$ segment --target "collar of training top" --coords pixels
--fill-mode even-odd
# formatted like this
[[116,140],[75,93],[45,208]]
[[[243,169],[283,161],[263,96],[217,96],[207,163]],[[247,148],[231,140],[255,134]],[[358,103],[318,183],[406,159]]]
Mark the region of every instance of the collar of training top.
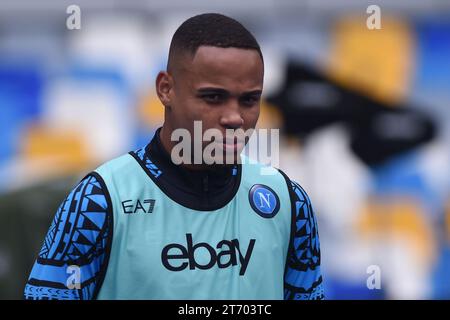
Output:
[[[164,148],[160,139],[160,134],[161,128],[158,128],[149,144],[145,148],[145,155],[162,173],[156,178],[151,173],[149,176],[167,196],[181,205],[195,210],[204,211],[211,211],[219,209],[226,205],[234,196],[238,190],[241,178],[241,165],[229,166],[218,166],[212,165],[206,169],[196,170],[192,170],[180,165],[175,165],[172,161],[170,155]],[[143,165],[145,170],[145,161],[141,160]]]

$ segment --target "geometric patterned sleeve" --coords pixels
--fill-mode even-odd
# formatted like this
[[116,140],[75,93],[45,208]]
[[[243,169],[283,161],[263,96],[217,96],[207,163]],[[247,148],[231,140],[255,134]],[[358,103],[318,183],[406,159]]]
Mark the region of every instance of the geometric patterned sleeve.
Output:
[[321,262],[320,246],[317,221],[308,195],[300,185],[286,177],[291,196],[292,211],[292,225],[291,238],[287,260],[284,281],[284,300],[320,300],[324,299],[321,270],[320,266]]
[[95,299],[102,284],[105,274],[110,252],[112,236],[112,209],[110,197],[101,177],[95,173],[91,173],[82,180],[70,193],[57,210],[27,282],[24,292],[24,299],[55,300],[84,300]]

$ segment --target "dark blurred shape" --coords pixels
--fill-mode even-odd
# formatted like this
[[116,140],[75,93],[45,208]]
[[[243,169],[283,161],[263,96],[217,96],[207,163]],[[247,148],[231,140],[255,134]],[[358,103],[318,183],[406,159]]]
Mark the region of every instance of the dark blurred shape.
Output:
[[286,78],[284,84],[278,93],[269,97],[267,101],[281,108],[284,119],[285,133],[306,138],[315,130],[334,123],[342,123],[348,128],[351,136],[351,148],[360,159],[370,166],[380,164],[389,158],[398,154],[409,150],[432,140],[436,134],[436,126],[429,116],[406,105],[387,105],[342,86],[316,71],[301,64],[290,61],[287,66]]
[[34,262],[42,246],[46,234],[57,209],[76,181],[75,177],[70,177],[52,181],[14,192],[0,195],[0,299],[22,299],[25,284]]

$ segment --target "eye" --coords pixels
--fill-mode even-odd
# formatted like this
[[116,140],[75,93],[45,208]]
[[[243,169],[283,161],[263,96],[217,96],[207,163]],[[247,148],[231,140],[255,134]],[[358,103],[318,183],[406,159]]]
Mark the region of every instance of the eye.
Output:
[[245,104],[243,105],[251,106],[259,102],[260,98],[261,97],[257,96],[251,95],[253,96],[246,96],[241,99],[241,103]]
[[215,104],[222,102],[224,99],[223,95],[221,94],[212,93],[210,94],[206,94],[201,96],[202,99],[208,103]]

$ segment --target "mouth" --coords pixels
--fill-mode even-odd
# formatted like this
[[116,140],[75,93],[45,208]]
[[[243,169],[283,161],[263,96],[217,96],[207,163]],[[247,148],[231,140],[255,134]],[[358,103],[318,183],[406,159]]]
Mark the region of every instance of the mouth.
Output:
[[242,150],[244,146],[244,142],[239,140],[238,141],[228,140],[224,140],[222,146],[223,144],[223,150],[227,152],[236,152]]

